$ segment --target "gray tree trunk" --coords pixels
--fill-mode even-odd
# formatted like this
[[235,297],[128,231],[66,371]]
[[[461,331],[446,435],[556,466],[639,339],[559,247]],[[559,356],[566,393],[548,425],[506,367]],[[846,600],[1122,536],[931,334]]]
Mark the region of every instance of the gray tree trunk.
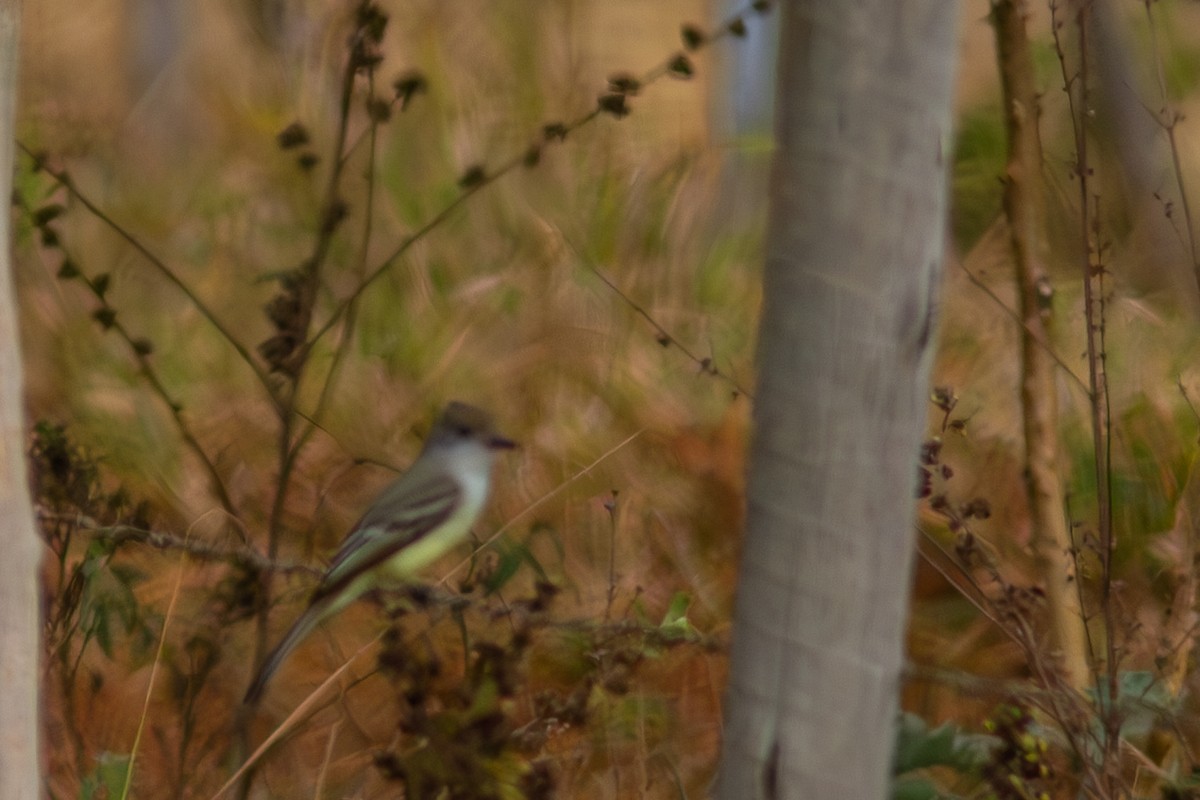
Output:
[[10,233],[8,201],[11,196],[17,61],[20,15],[20,0],[0,0],[0,198],[4,198],[5,210],[0,216],[0,547],[5,555],[0,561],[0,799],[34,800],[40,796],[40,772],[38,698],[39,627],[38,574],[41,546],[35,532],[26,476],[22,380],[17,321],[10,260]]
[[715,795],[722,800],[765,798],[879,798],[886,797],[909,592],[917,451],[926,420],[928,371],[943,240],[956,50],[956,0],[795,0],[783,3],[776,111],[777,139],[759,351],[759,376],[748,493],[748,529],[738,589],[722,758]]

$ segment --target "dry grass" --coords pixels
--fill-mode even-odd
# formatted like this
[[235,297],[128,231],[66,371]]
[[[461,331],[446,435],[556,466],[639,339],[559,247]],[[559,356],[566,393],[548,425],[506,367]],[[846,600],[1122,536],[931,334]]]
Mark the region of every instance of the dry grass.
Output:
[[[380,485],[412,459],[433,410],[452,397],[488,406],[523,448],[497,467],[493,500],[477,531],[506,530],[480,557],[475,570],[524,545],[530,558],[498,596],[474,597],[465,630],[443,609],[411,614],[403,622],[405,642],[447,664],[433,691],[451,694],[463,681],[463,631],[475,642],[509,635],[496,606],[528,595],[538,568],[562,589],[529,652],[530,677],[503,709],[516,725],[536,720],[537,691],[565,692],[599,669],[612,684],[594,689],[585,722],[553,725],[544,746],[563,796],[700,796],[713,768],[724,657],[699,644],[623,646],[639,660],[619,686],[589,634],[569,634],[573,626],[623,620],[654,627],[680,592],[690,597],[689,620],[700,630],[724,637],[737,547],[747,401],[674,348],[658,344],[655,330],[595,274],[596,269],[686,347],[749,386],[757,302],[761,216],[729,223],[721,208],[724,157],[705,135],[707,55],[694,82],[659,81],[634,100],[630,119],[601,118],[545,152],[541,163],[490,185],[410,250],[363,296],[352,330],[334,328],[315,351],[297,405],[311,415],[335,352],[343,358],[317,432],[297,462],[283,519],[282,561],[319,564]],[[216,5],[190,9],[186,26],[152,30],[178,46],[155,74],[128,54],[137,26],[114,6],[87,27],[71,7],[49,3],[28,14],[22,138],[178,274],[249,349],[272,333],[261,309],[277,289],[270,276],[295,266],[311,247],[336,116],[333,101],[346,26],[341,6],[312,3],[284,31]],[[18,251],[30,406],[33,416],[67,422],[70,436],[103,457],[103,480],[149,500],[152,527],[237,552],[244,536],[261,552],[278,475],[278,419],[262,386],[206,320],[123,240],[24,162],[18,182],[32,205],[50,193],[69,210],[55,223],[64,249],[89,277],[112,276],[106,299],[133,336],[154,343],[150,362],[226,488],[238,521],[231,527],[166,407],[148,391],[125,344],[89,319],[97,303],[80,283],[56,279],[63,255],[27,234]],[[642,70],[677,48],[677,24],[708,17],[701,3],[655,12],[593,4],[539,8],[513,2],[469,10],[425,3],[396,5],[384,47],[380,93],[393,73],[415,67],[427,74],[431,91],[381,129],[373,160],[362,113],[354,116],[343,195],[351,211],[332,247],[317,323],[406,235],[457,196],[456,181],[466,168],[519,155],[543,123],[588,111],[610,72]],[[150,631],[170,622],[159,679],[148,686],[153,654],[118,635],[110,653],[75,636],[60,643],[68,655],[47,677],[48,787],[55,796],[74,795],[103,776],[98,758],[129,753],[146,692],[152,700],[133,778],[134,796],[206,797],[231,774],[234,716],[255,657],[253,623],[236,613],[237,576],[227,565],[188,561],[178,606],[164,619],[180,553],[127,544],[97,564],[137,571],[130,585]],[[379,797],[395,792],[370,759],[394,740],[398,705],[388,681],[377,674],[353,686],[268,756],[257,784],[267,794]],[[363,603],[307,642],[274,682],[249,731],[254,744],[382,625],[378,609]],[[302,573],[273,582],[272,637],[298,613],[313,578]],[[293,118],[307,125],[323,162],[307,176],[273,139]],[[428,573],[458,587],[462,552]],[[371,242],[361,249],[370,171],[374,182]],[[71,544],[64,569],[84,562],[81,533]],[[374,673],[370,657],[352,671]]]
[[[600,118],[482,191],[410,249],[363,295],[352,327],[334,327],[315,350],[297,407],[315,413],[325,372],[339,358],[334,388],[290,477],[279,557],[285,564],[321,564],[378,488],[413,458],[433,412],[450,397],[488,406],[523,449],[500,462],[480,536],[503,532],[468,565],[466,548],[428,572],[450,590],[528,554],[500,593],[473,592],[462,616],[438,603],[401,619],[403,651],[440,669],[427,688],[435,712],[453,710],[469,680],[468,642],[513,645],[520,605],[543,575],[561,589],[521,650],[520,688],[495,707],[530,739],[486,767],[509,782],[545,758],[562,797],[703,797],[715,763],[729,618],[740,537],[749,400],[686,356],[681,346],[751,388],[765,202],[758,156],[730,148],[713,133],[720,95],[709,87],[736,41],[697,54],[694,81],[660,80],[632,99],[628,119]],[[178,25],[140,29],[118,3],[39,3],[26,11],[21,137],[181,276],[249,350],[273,332],[261,309],[278,290],[274,278],[311,252],[335,133],[337,78],[348,28],[343,5],[313,0],[272,23],[273,4],[190,4]],[[30,205],[62,201],[68,212],[54,223],[65,250],[89,276],[112,275],[107,300],[134,336],[153,342],[152,365],[226,489],[237,520],[232,526],[166,405],[149,391],[126,344],[90,318],[98,303],[80,282],[57,280],[63,252],[42,246],[25,218],[17,253],[30,414],[68,424],[71,437],[102,458],[101,484],[145,499],[153,528],[232,552],[263,551],[279,476],[278,416],[264,388],[216,330],[127,243],[24,160],[16,184]],[[445,3],[393,3],[378,92],[400,71],[421,69],[431,89],[380,129],[373,156],[364,115],[354,115],[342,191],[350,213],[332,242],[317,311],[318,325],[404,238],[458,197],[461,174],[521,154],[543,125],[587,112],[612,72],[639,72],[678,48],[678,22],[711,19],[708,3]],[[80,529],[47,571],[48,592],[79,628],[50,634],[45,685],[48,790],[54,797],[89,796],[130,750],[148,691],[151,702],[133,780],[133,797],[210,797],[240,762],[235,713],[256,659],[252,578],[227,563],[189,559],[173,617],[165,621],[181,553],[134,544],[98,554]],[[1141,288],[1164,251],[1146,246],[1161,206],[1109,203],[1115,279],[1108,315],[1124,609],[1129,611],[1128,669],[1152,669],[1168,626],[1160,614],[1180,534],[1175,515],[1194,449],[1194,422],[1174,383],[1195,387],[1196,335],[1187,313]],[[1012,318],[963,276],[958,260],[1012,306],[1003,231],[991,224],[999,189],[985,163],[959,163],[959,229],[983,230],[948,263],[937,383],[956,386],[968,435],[946,443],[960,497],[987,496],[995,514],[979,527],[1015,583],[1029,575]],[[377,670],[373,649],[303,725],[263,760],[253,797],[394,797],[396,788],[372,760],[387,747],[411,756],[422,743],[396,735],[406,684]],[[1028,674],[1020,650],[935,573],[919,569],[909,651],[917,667],[957,670],[984,681],[913,680],[904,700],[931,720],[977,722]],[[362,602],[312,637],[277,676],[249,729],[249,745],[259,743],[319,684],[387,624],[378,608]],[[1076,286],[1063,101],[1048,77],[1044,125],[1054,216],[1059,353],[1083,375],[1080,303]],[[964,9],[962,111],[992,125],[1000,126],[985,1]],[[1073,507],[1086,528],[1092,500],[1083,397],[1062,380]],[[299,570],[274,579],[268,639],[278,635],[300,610],[314,578]],[[322,163],[306,174],[274,138],[295,119],[307,125]],[[669,643],[650,635],[681,596],[699,640]],[[1166,37],[1182,109],[1196,104],[1186,47]],[[550,720],[541,692],[567,701],[584,686],[584,717]],[[81,564],[92,570],[82,599],[65,600],[68,579]],[[154,634],[170,623],[155,687],[150,689]],[[84,635],[103,618],[113,626],[110,648]],[[666,348],[631,300],[676,340]],[[1043,55],[1049,41],[1040,15],[1032,25]],[[161,49],[135,47],[142,34],[160,41]]]

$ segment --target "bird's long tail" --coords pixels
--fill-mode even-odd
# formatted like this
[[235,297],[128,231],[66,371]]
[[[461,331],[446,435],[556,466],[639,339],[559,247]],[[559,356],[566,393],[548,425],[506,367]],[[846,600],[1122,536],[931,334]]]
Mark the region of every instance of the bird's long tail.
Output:
[[309,606],[303,614],[299,617],[276,647],[268,654],[246,693],[243,702],[249,704],[255,704],[261,696],[267,682],[293,649],[315,628],[318,623],[334,610],[329,598],[323,598]]

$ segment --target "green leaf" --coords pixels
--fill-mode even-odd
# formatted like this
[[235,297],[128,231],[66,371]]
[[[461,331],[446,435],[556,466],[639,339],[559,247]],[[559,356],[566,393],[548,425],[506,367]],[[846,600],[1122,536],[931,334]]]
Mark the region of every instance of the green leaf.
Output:
[[[1148,735],[1161,718],[1172,716],[1178,711],[1179,699],[1171,697],[1164,683],[1153,671],[1126,671],[1118,675],[1118,713],[1121,719],[1121,736],[1136,739]],[[1098,690],[1088,689],[1088,695],[1102,708],[1107,708],[1111,700],[1107,683],[1102,682]]]
[[671,601],[661,623],[658,626],[660,631],[669,638],[679,640],[695,638],[697,633],[688,620],[687,613],[691,600],[690,595],[684,592],[676,592]]
[[111,660],[113,656],[113,642],[108,615],[105,611],[103,602],[89,606],[85,615],[85,627],[101,648],[102,652]]
[[150,623],[133,590],[133,585],[145,578],[144,574],[128,566],[109,566],[108,558],[89,553],[79,568],[84,580],[80,611],[80,624],[88,638],[94,638],[106,656],[112,659],[117,636],[125,637],[135,661],[140,661],[152,652],[156,638],[154,626]]
[[145,572],[131,565],[125,564],[113,564],[110,569],[114,577],[124,586],[130,589],[136,584],[143,582],[149,577]]
[[891,788],[891,800],[937,800],[943,797],[938,791],[936,786],[930,780],[923,778],[903,778],[894,781]]
[[537,575],[541,580],[549,580],[541,564],[526,543],[515,543],[507,541],[496,542],[493,548],[499,555],[499,563],[484,583],[485,593],[490,594],[502,588],[516,575],[522,565],[528,565]]
[[495,548],[499,554],[499,562],[496,567],[488,576],[484,583],[485,593],[489,595],[501,589],[515,576],[525,559],[525,549],[522,545],[511,545]]
[[691,600],[689,595],[684,592],[676,592],[672,599],[665,616],[662,624],[672,624],[680,620],[686,620],[686,612],[690,605]]
[[86,571],[90,573],[103,566],[102,561],[110,556],[115,552],[116,544],[111,540],[100,538],[95,538],[90,541],[86,550],[83,565]]
[[946,723],[931,730],[920,716],[905,712],[901,715],[897,731],[893,770],[893,775],[901,775],[913,770],[937,766],[949,767],[962,771],[968,771],[979,767],[989,758],[990,752],[999,742],[995,737],[965,732],[958,726]]
[[84,777],[80,787],[80,800],[96,800],[123,797],[126,777],[131,765],[130,755],[104,752],[98,757],[96,769],[90,774]]

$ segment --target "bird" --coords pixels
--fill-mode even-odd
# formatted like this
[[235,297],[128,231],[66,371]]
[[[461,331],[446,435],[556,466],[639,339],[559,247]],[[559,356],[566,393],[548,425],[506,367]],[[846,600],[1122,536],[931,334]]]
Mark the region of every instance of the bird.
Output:
[[515,448],[516,443],[496,433],[489,413],[462,402],[450,402],[439,415],[418,456],[408,470],[382,491],[346,536],[310,598],[308,606],[261,665],[242,702],[253,705],[260,698],[267,683],[289,654],[317,625],[373,589],[410,582],[418,572],[466,538],[487,500],[493,463],[497,451]]

